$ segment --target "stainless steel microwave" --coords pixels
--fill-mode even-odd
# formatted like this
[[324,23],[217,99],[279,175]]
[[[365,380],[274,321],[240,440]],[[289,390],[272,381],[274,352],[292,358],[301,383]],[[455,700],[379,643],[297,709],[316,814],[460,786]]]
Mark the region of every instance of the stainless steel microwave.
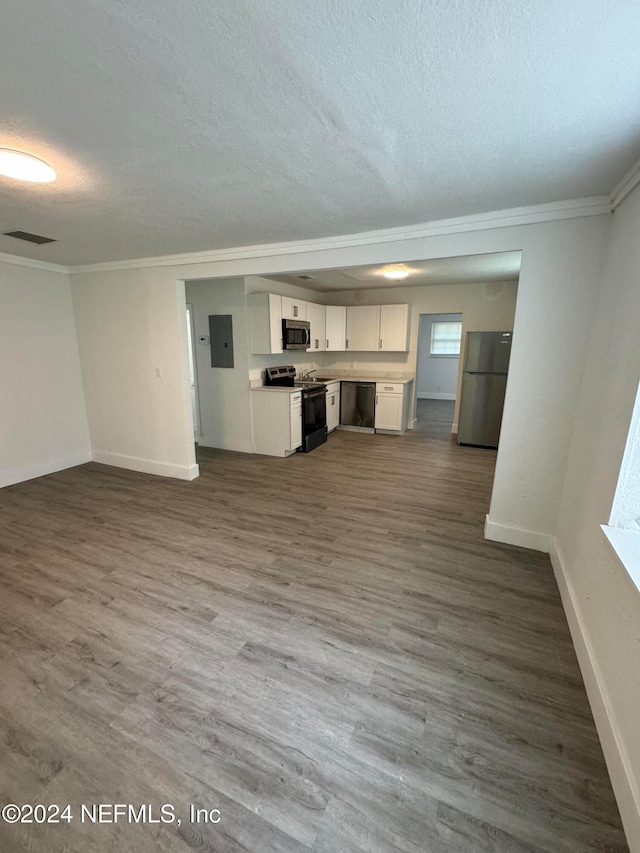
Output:
[[310,323],[306,321],[287,319],[282,319],[283,341],[283,349],[288,350],[306,350],[310,348]]

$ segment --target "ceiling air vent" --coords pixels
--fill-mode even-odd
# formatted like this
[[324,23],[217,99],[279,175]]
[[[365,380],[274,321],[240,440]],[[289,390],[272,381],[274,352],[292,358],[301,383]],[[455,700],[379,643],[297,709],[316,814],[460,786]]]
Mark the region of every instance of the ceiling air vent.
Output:
[[49,238],[19,230],[16,231],[4,232],[4,236],[8,236],[39,245],[57,241],[53,238]]
[[313,280],[314,277],[309,275],[297,275],[298,279],[305,280]]

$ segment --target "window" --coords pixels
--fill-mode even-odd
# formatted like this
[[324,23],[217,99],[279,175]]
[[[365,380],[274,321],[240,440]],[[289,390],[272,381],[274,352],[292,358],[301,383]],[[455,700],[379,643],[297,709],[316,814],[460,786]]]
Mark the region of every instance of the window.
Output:
[[602,528],[623,565],[627,570],[636,587],[640,590],[640,389],[639,387],[634,408],[610,518],[608,526],[603,524]]
[[462,328],[462,322],[434,322],[432,325],[431,336],[430,355],[434,356],[451,356],[456,357],[460,355],[460,351]]

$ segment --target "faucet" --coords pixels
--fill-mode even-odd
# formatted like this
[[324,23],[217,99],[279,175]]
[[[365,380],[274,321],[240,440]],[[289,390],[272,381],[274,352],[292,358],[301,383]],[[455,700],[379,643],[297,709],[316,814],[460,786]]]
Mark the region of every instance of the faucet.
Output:
[[303,370],[300,374],[300,379],[303,380],[308,379],[312,374],[317,372],[317,368],[312,370]]

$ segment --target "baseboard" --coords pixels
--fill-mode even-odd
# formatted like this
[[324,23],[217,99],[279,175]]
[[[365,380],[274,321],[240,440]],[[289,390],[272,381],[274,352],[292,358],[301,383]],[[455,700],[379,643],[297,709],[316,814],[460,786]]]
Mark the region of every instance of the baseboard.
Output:
[[93,451],[93,461],[104,464],[144,473],[192,481],[199,476],[199,466],[195,464],[190,466],[175,465],[147,459],[102,451]]
[[225,442],[221,442],[220,439],[203,436],[197,441],[199,446],[236,452],[253,453],[253,445],[240,441],[230,440]]
[[426,392],[417,392],[417,398],[420,399],[445,400],[452,401],[456,401],[456,394],[433,392],[434,393]]
[[53,460],[47,462],[10,469],[0,470],[0,488],[26,481],[50,474],[83,464],[92,461],[92,455],[90,451],[85,451],[74,455]]
[[543,552],[548,553],[551,545],[551,536],[540,532],[527,530],[504,525],[491,521],[488,515],[486,516],[484,532],[485,539]]
[[566,564],[556,540],[552,538],[550,548],[550,557],[573,642],[616,799],[623,823],[631,853],[640,853],[640,790],[629,761],[610,700],[585,627],[574,591],[565,569]]

